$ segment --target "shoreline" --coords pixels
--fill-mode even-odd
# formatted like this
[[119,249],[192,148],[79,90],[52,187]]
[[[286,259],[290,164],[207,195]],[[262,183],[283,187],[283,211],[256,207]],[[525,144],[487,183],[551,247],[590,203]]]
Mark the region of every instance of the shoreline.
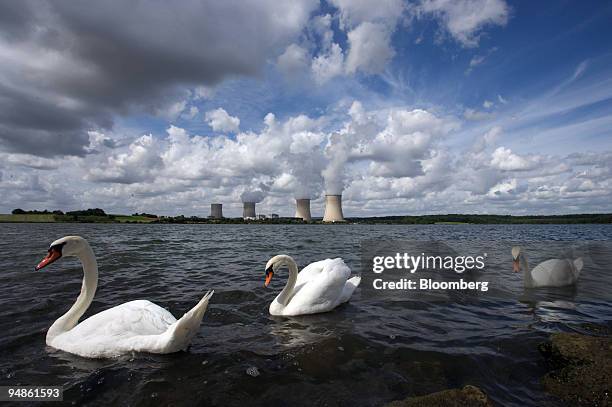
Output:
[[343,222],[328,223],[318,219],[306,222],[298,218],[282,217],[278,218],[256,219],[229,218],[215,219],[193,216],[152,216],[116,215],[112,214],[101,216],[80,215],[76,216],[45,214],[0,214],[0,223],[89,223],[162,224],[269,224],[330,225],[378,224],[401,225],[460,225],[473,224],[488,225],[533,224],[612,224],[612,214],[539,215],[525,215],[521,216],[505,215],[483,215],[461,214],[431,215],[389,216],[379,217],[349,217]]

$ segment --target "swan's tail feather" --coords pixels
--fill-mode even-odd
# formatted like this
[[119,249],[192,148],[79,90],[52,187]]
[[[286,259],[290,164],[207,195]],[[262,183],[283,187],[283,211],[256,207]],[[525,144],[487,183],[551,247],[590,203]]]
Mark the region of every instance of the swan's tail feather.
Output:
[[583,261],[582,257],[576,258],[573,262],[575,270],[575,274],[576,278],[578,277],[584,265],[584,261]]
[[355,288],[360,284],[361,278],[360,276],[355,276],[347,280],[347,283],[353,284]]
[[206,293],[198,303],[197,305],[187,312],[177,321],[169,327],[165,334],[169,336],[167,345],[165,350],[169,353],[187,349],[191,341],[198,331],[203,317],[207,309],[209,301],[214,293],[214,289]]
[[344,287],[341,295],[341,299],[340,303],[348,302],[357,287],[360,284],[361,278],[360,276],[354,276],[346,281],[346,283]]
[[195,307],[192,308],[187,314],[192,312],[199,313],[203,316],[206,310],[210,299],[214,293],[214,290],[210,290],[205,294]]

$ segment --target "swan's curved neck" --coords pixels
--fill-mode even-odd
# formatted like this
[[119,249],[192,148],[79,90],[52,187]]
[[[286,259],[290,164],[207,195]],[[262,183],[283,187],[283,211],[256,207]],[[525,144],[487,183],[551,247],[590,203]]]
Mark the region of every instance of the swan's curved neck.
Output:
[[86,246],[77,256],[82,263],[84,275],[81,291],[77,299],[73,305],[64,315],[57,319],[49,329],[47,333],[47,342],[53,338],[74,328],[77,324],[80,318],[89,307],[94,297],[97,288],[98,278],[98,268],[94,253],[90,246],[87,243]]
[[283,263],[288,266],[289,272],[289,277],[287,282],[284,288],[281,292],[277,298],[277,301],[283,305],[287,305],[292,296],[295,286],[297,279],[298,271],[298,267],[294,260],[291,257],[287,256],[283,259]]

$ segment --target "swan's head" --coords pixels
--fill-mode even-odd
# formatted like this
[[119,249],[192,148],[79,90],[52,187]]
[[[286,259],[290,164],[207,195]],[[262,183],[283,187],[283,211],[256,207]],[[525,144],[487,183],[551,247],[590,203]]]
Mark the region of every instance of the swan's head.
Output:
[[82,251],[88,247],[88,244],[85,239],[79,236],[66,236],[51,243],[50,247],[49,247],[47,256],[35,267],[35,270],[39,270],[58,260],[62,257],[71,256],[78,256]]
[[520,259],[521,253],[521,248],[518,246],[513,246],[512,249],[513,267],[513,271],[517,273],[521,271]]
[[276,270],[277,270],[284,265],[289,265],[290,261],[292,261],[291,257],[286,255],[278,255],[273,257],[267,262],[265,270],[265,278],[264,287],[268,287]]

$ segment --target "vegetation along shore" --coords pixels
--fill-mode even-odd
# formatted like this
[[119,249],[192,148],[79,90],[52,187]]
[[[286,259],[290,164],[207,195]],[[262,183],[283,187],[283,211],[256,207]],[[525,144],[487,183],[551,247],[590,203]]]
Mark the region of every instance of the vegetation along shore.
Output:
[[[297,218],[286,217],[259,219],[226,218],[220,219],[212,219],[207,217],[189,216],[180,215],[176,216],[164,216],[147,213],[135,213],[131,215],[113,214],[108,214],[101,208],[65,212],[61,211],[14,209],[11,214],[0,214],[0,222],[9,223],[147,223],[172,223],[237,224],[249,223],[262,224],[285,224],[322,223],[321,219],[314,219],[309,223]],[[486,214],[453,214],[409,216],[359,217],[346,218],[346,223],[359,224],[608,224],[612,223],[612,214],[598,214],[539,215],[523,215],[519,216]]]

